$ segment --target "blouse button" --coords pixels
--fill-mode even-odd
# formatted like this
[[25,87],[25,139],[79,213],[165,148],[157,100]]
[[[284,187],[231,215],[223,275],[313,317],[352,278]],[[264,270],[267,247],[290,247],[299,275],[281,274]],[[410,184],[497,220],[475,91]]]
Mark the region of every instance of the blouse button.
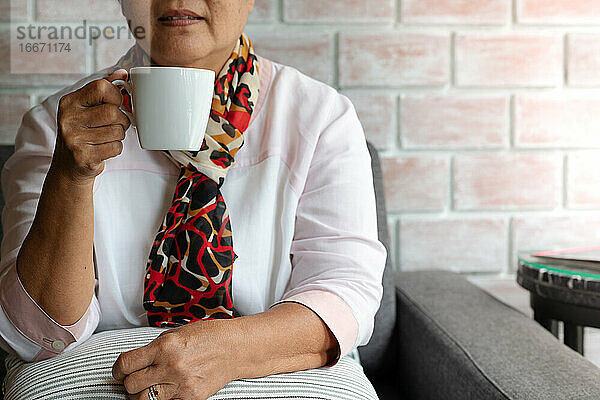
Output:
[[62,341],[60,340],[56,340],[52,342],[52,348],[56,350],[63,350],[65,347],[65,343]]

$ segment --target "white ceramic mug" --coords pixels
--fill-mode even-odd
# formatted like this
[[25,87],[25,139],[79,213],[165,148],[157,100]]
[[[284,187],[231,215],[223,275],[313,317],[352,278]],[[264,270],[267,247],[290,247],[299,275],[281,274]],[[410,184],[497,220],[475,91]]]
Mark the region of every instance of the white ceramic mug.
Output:
[[137,129],[140,146],[147,150],[177,150],[196,151],[200,149],[204,138],[213,98],[215,74],[213,70],[173,67],[134,67],[129,72],[129,81],[118,80],[111,82],[117,86],[124,86],[132,98],[133,115],[122,108],[128,115],[132,123]]

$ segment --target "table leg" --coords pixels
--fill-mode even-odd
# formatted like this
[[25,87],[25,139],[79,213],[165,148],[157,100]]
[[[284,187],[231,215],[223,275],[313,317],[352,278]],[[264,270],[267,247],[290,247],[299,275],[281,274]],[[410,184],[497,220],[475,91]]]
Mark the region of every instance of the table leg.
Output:
[[582,355],[584,354],[584,328],[581,326],[564,323],[564,343],[571,348]]
[[554,336],[558,338],[558,321],[547,317],[543,315],[539,312],[534,310],[534,319],[540,324],[547,330],[553,334]]

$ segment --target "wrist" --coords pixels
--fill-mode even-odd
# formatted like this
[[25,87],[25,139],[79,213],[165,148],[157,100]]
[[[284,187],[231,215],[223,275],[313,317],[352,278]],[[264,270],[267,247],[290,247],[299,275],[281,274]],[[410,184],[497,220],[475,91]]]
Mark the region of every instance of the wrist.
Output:
[[81,176],[73,171],[72,169],[65,168],[54,162],[53,161],[48,172],[48,178],[52,180],[61,187],[71,190],[82,190],[86,191],[93,188],[95,177]]

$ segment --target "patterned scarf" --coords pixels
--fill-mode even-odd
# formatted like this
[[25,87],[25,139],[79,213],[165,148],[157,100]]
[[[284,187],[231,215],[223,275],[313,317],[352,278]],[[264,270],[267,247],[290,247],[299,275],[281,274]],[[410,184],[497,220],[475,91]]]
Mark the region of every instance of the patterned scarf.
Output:
[[[180,171],[172,202],[153,243],[146,268],[143,302],[150,326],[173,327],[204,319],[231,318],[239,315],[233,306],[232,293],[232,266],[237,256],[233,249],[233,240],[227,207],[220,191],[228,171],[235,161],[235,156],[244,143],[244,133],[248,125],[258,96],[259,80],[256,58],[253,47],[247,36],[242,34],[233,52],[216,79],[210,116],[204,141],[199,151],[164,151],[170,160],[180,167]],[[128,70],[132,67],[154,65],[148,55],[137,44],[121,59],[117,65]],[[131,110],[130,97],[123,89],[125,107]]]

